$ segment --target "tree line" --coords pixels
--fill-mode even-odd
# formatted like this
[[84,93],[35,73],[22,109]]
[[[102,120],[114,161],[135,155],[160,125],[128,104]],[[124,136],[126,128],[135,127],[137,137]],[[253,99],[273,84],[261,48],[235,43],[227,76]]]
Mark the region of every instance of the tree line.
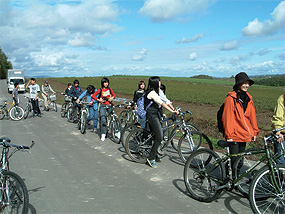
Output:
[[0,49],[0,79],[6,79],[7,70],[9,69],[13,69],[12,63],[9,61],[8,60],[8,59],[5,53],[3,52],[1,46]]

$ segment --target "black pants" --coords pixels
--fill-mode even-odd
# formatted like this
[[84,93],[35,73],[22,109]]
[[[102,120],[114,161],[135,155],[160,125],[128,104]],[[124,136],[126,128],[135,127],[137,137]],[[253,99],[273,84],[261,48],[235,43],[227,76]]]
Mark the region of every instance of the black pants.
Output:
[[154,143],[151,150],[149,157],[149,160],[155,160],[157,154],[157,150],[163,139],[163,133],[162,128],[159,117],[157,114],[152,114],[148,116],[148,123],[150,131],[154,133]]
[[[232,142],[231,146],[229,147],[230,153],[231,154],[236,154],[244,152],[246,147],[246,142]],[[236,160],[239,156],[235,157],[232,157],[231,160],[231,166],[233,170],[233,165]]]
[[39,107],[38,100],[37,98],[37,100],[33,99],[31,101],[34,113],[35,114],[41,114]]

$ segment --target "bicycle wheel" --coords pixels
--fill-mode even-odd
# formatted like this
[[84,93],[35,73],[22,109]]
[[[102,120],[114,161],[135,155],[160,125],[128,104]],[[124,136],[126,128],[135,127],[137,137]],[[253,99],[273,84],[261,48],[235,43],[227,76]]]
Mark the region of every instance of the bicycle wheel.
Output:
[[124,110],[120,113],[119,118],[120,122],[122,127],[126,127],[128,122],[129,117],[129,113],[128,112],[130,111],[126,110]]
[[[245,151],[245,155],[238,157],[235,162],[233,166],[233,175],[234,179],[236,179],[245,172],[253,166],[259,158],[260,155],[264,155],[265,154],[265,150],[261,148],[250,148],[252,149],[248,149]],[[236,186],[239,191],[245,196],[248,198],[250,185],[252,181],[254,176],[265,164],[261,164],[255,168],[241,179]]]
[[115,119],[111,121],[110,125],[110,129],[111,135],[115,143],[119,144],[120,143],[121,129],[121,125],[120,120],[116,117],[113,118]]
[[28,213],[29,200],[27,187],[26,186],[23,180],[20,176],[15,173],[8,171],[3,171],[1,176],[0,183],[1,192],[0,211],[2,213]]
[[51,102],[52,109],[56,112],[57,112],[57,106],[55,102],[53,102],[55,101]]
[[67,103],[63,103],[63,105],[61,107],[61,116],[63,119],[66,115],[66,111]]
[[129,133],[134,130],[138,128],[141,128],[139,124],[129,124],[131,125],[127,125],[126,128],[125,126],[121,133],[121,138],[120,140],[123,147],[125,148],[125,145],[126,139]]
[[[178,145],[180,137],[184,134],[185,134],[185,132],[183,128],[179,130],[178,128],[180,127],[176,126],[176,128],[172,130],[171,134],[169,135],[172,136],[174,135],[174,137],[171,141],[171,144],[174,149],[174,150],[178,151]],[[195,125],[190,123],[186,123],[186,126],[192,131],[199,131],[199,130]]]
[[126,151],[130,158],[134,161],[140,163],[146,163],[146,159],[147,159],[151,150],[153,142],[153,137],[150,131],[149,131],[145,129],[135,129],[127,136],[125,145],[126,147]]
[[67,112],[67,116],[68,122],[73,122],[73,106],[69,106],[71,107],[68,107]]
[[29,113],[31,110],[30,111],[30,107],[31,106],[27,105],[24,111],[24,119],[26,119],[28,117]]
[[188,159],[184,167],[184,180],[186,187],[190,194],[192,198],[202,202],[210,202],[216,199],[221,194],[222,190],[216,190],[219,186],[223,184],[223,179],[225,174],[225,170],[221,160],[217,162],[220,158],[215,152],[209,149],[202,148],[192,153]]
[[179,139],[178,148],[178,152],[181,159],[185,164],[187,160],[193,151],[197,150],[202,144],[203,148],[207,148],[213,150],[212,142],[210,140],[206,135],[198,131],[189,131],[189,132],[185,134]]
[[43,100],[39,100],[38,103],[39,103],[39,107],[41,112],[45,110],[44,100],[43,102]]
[[5,108],[2,107],[4,106],[0,106],[0,120],[4,119],[5,115]]
[[18,106],[15,106],[9,111],[9,115],[12,120],[17,121],[21,120],[24,116],[24,111],[22,107]]
[[86,131],[87,115],[85,111],[83,111],[81,116],[81,120],[80,129],[81,134],[84,134]]
[[276,180],[276,184],[274,184],[271,170],[267,167],[259,171],[255,176],[250,187],[249,195],[249,199],[251,208],[254,213],[266,213],[271,214],[278,213],[285,213],[285,165],[278,165],[274,171],[274,175]]

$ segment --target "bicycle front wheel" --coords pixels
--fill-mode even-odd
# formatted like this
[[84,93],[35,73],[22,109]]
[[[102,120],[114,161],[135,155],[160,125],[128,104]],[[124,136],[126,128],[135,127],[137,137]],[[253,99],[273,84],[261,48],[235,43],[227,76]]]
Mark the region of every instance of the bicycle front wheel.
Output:
[[15,106],[9,111],[9,115],[12,120],[17,121],[21,120],[24,116],[24,111],[22,107],[18,106]]
[[273,180],[272,172],[267,167],[259,171],[254,178],[250,187],[249,198],[251,208],[253,212],[258,214],[262,213],[267,214],[265,213],[271,214],[278,213],[285,213],[285,165],[278,165],[274,171],[274,175],[276,182],[276,184]]
[[67,110],[67,116],[68,122],[73,122],[73,106],[70,106]]
[[129,124],[131,125],[127,125],[126,128],[125,126],[121,133],[121,140],[120,140],[123,147],[125,148],[125,145],[126,139],[130,132],[138,128],[141,128],[140,125],[136,124]]
[[120,120],[116,117],[115,116],[114,120],[111,121],[110,125],[110,129],[112,137],[115,143],[119,144],[120,143],[121,131],[121,125]]
[[150,153],[152,147],[153,141],[153,137],[150,131],[149,131],[145,129],[136,129],[129,133],[129,134],[126,139],[125,148],[126,146],[126,151],[130,158],[134,161],[140,163],[146,163],[146,159],[147,159]]
[[5,115],[5,107],[4,109],[2,105],[0,108],[0,120],[4,119]]
[[83,113],[82,111],[81,119],[80,130],[81,134],[84,134],[86,131],[87,115],[85,111]]
[[57,107],[56,102],[52,101],[54,102],[51,102],[52,107],[55,112],[57,112]]
[[120,113],[119,118],[120,122],[122,126],[122,127],[126,127],[128,122],[129,116],[128,111],[126,110],[124,110]]
[[39,102],[39,107],[41,112],[45,110],[45,108],[44,101],[42,100],[37,101]]
[[1,192],[0,211],[2,213],[20,213],[24,214],[28,213],[29,200],[27,187],[26,186],[23,180],[20,176],[15,173],[8,171],[3,171],[0,180],[1,189],[0,192]]
[[198,131],[187,131],[180,139],[178,143],[178,152],[181,159],[185,164],[187,160],[193,151],[197,150],[202,144],[203,148],[207,148],[213,150],[212,142],[210,140],[206,135]]
[[29,113],[31,110],[30,111],[30,107],[31,106],[27,105],[24,111],[24,119],[26,119],[28,117]]
[[223,191],[216,188],[223,184],[223,179],[225,174],[225,170],[222,161],[216,161],[220,159],[218,155],[213,151],[209,149],[202,148],[192,153],[188,159],[184,167],[184,183],[192,198],[202,202],[210,202],[216,199],[220,194]]
[[63,103],[62,107],[61,108],[61,116],[63,119],[66,115],[66,111],[67,103]]

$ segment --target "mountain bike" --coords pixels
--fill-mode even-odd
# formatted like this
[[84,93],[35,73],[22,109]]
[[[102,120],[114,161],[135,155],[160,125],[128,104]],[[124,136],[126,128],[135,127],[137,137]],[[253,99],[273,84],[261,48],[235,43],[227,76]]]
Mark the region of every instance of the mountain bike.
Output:
[[[21,213],[25,214],[28,213],[29,202],[29,198],[28,191],[23,179],[15,173],[9,170],[9,160],[13,154],[14,154],[18,151],[24,151],[28,152],[28,150],[32,148],[34,144],[33,141],[31,146],[27,146],[11,144],[11,140],[3,136],[0,140],[0,147],[2,148],[2,152],[0,172],[0,213]],[[14,149],[9,155],[9,149],[14,147]]]
[[[276,143],[278,139],[276,132],[283,130],[285,127],[272,131],[271,135],[267,137],[264,137],[264,149],[255,149],[238,154],[229,154],[229,145],[233,142],[222,141],[218,141],[219,146],[227,149],[227,153],[222,158],[214,151],[207,149],[200,149],[191,154],[186,163],[184,169],[184,180],[186,187],[192,198],[204,202],[210,202],[219,197],[223,190],[231,190],[236,187],[241,191],[249,190],[248,194],[251,208],[254,213],[285,213],[285,165],[279,165],[277,159],[285,153],[285,150],[282,143],[282,150],[283,154],[277,155],[273,155],[270,151],[270,143]],[[251,155],[258,158],[249,168],[244,171],[240,171],[245,155]],[[233,170],[231,167],[231,158],[235,156],[239,158],[233,163]],[[224,162],[226,163],[228,172],[227,174]]]
[[[24,116],[24,111],[22,107],[21,107],[13,101],[9,103],[6,102],[8,101],[4,101],[4,105],[0,105],[0,120],[4,119],[5,115],[6,117],[10,117],[12,120],[17,121],[21,120]],[[10,107],[9,108],[6,106],[10,105]]]
[[24,96],[26,99],[27,100],[26,105],[24,112],[24,119],[26,119],[31,111],[32,114],[32,118],[33,117],[35,116],[32,105],[31,99],[28,97]]
[[79,107],[75,101],[73,102],[70,103],[72,104],[69,104],[67,111],[67,118],[68,122],[74,122],[78,121],[80,108]]
[[87,120],[87,119],[89,115],[89,111],[87,107],[88,102],[81,101],[79,104],[81,106],[78,119],[78,123],[77,124],[78,130],[80,130],[81,134],[84,134],[86,132]]
[[48,108],[46,109],[44,102],[45,101],[41,99],[40,101],[39,99],[39,106],[41,111],[47,110],[46,111],[49,109],[53,111],[57,112],[57,106],[55,100],[56,102],[56,94],[54,93],[51,95],[47,95]]
[[62,104],[61,109],[61,116],[62,118],[66,117],[68,108],[72,106],[73,105],[71,101],[71,97],[66,94],[62,93],[63,96],[64,94],[64,98],[65,102]]
[[[120,143],[121,129],[121,124],[119,119],[115,111],[116,108],[121,107],[121,105],[107,105],[103,107],[106,109],[111,108],[111,112],[109,114],[107,110],[106,113],[106,118],[107,124],[105,124],[107,129],[107,133],[106,136],[109,135],[111,139],[113,139],[114,142],[118,144]],[[99,115],[99,124],[101,124],[101,118]],[[99,109],[102,108],[101,106]]]
[[[178,141],[178,142],[187,141],[189,145],[189,148],[181,153],[186,154],[190,153],[198,149],[202,144],[208,148],[213,149],[212,143],[206,135],[198,131],[197,132],[198,128],[196,126],[185,123],[183,116],[188,113],[188,111],[184,112],[179,111],[179,115],[183,120],[176,123],[171,123],[165,127],[163,127],[163,132],[169,129],[171,130],[167,136],[164,136],[164,140],[161,143],[158,149],[158,153],[161,157],[165,155],[169,144],[171,143],[173,148],[175,148],[174,140],[178,133],[181,133],[181,135]],[[125,148],[127,153],[132,160],[139,163],[145,163],[150,153],[153,143],[153,139],[154,137],[152,132],[148,130],[139,128],[131,131],[126,140]]]
[[123,111],[119,114],[119,118],[121,123],[121,126],[124,127],[128,126],[129,124],[133,124],[137,122],[137,117],[135,108],[135,104],[132,102],[126,102],[123,104],[127,105]]

